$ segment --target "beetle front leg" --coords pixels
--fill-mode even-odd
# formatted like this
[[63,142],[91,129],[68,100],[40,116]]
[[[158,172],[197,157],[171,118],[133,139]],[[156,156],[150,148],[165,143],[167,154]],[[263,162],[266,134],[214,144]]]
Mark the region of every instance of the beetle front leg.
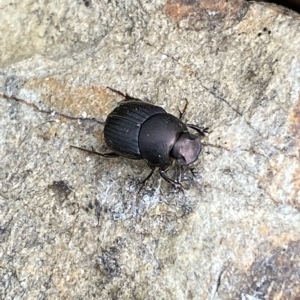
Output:
[[149,166],[151,169],[150,173],[140,182],[139,183],[139,184],[143,184],[143,186],[146,182],[147,181],[150,179],[153,174],[155,170],[155,167],[153,166]]
[[119,155],[116,153],[112,152],[106,153],[102,153],[94,151],[94,149],[90,150],[83,148],[71,145],[71,146],[69,147],[74,148],[87,152],[91,154],[94,154],[99,155],[103,157],[110,158],[118,157]]
[[182,190],[182,186],[179,182],[175,181],[168,177],[165,173],[166,168],[162,167],[164,168],[160,168],[159,171],[160,176],[169,183],[172,184],[173,187]]
[[146,182],[150,179],[153,174],[155,170],[155,167],[154,166],[150,166],[149,164],[149,166],[151,169],[150,173],[141,181],[137,184],[141,184],[141,186],[138,192],[139,195],[140,192],[143,188],[144,187]]
[[185,115],[188,104],[189,103],[187,99],[185,97],[185,102],[186,102],[184,107],[182,112],[178,107],[179,115],[179,120],[182,120],[183,116]]
[[205,136],[205,134],[210,133],[212,132],[207,130],[209,130],[209,128],[207,127],[201,127],[197,125],[191,124],[185,124],[189,127],[197,131],[200,135]]

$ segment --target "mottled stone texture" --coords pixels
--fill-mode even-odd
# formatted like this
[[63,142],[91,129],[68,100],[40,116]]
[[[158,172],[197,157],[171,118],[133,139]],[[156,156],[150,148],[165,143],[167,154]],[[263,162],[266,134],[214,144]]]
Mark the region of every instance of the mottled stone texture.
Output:
[[[300,19],[298,15],[273,5],[238,1],[98,1],[94,0],[8,1],[0,2],[0,64],[0,156],[0,299],[299,299],[300,239]],[[145,162],[120,158],[105,159],[68,147],[74,145],[107,151],[102,135],[103,120],[123,97],[105,88],[108,86],[163,107],[174,115],[189,100],[185,121],[209,127],[212,132],[203,141],[206,145],[195,166],[200,176],[193,180],[186,169],[182,174],[184,193],[175,190],[155,174],[138,195],[137,182],[149,172]]]

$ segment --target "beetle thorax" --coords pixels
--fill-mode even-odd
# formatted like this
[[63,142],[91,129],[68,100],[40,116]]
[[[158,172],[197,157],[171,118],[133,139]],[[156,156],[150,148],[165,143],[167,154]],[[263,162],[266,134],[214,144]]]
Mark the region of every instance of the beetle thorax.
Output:
[[182,133],[187,130],[186,125],[173,115],[166,113],[160,113],[152,116],[142,125],[139,136],[139,147],[142,158],[146,160],[150,165],[158,167],[167,166],[171,164],[171,159],[170,154],[174,145]]

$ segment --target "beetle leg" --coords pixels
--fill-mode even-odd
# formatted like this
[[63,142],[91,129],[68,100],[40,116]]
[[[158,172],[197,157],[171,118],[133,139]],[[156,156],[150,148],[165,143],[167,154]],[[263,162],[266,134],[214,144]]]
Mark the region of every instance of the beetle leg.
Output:
[[199,176],[199,172],[194,168],[193,167],[189,167],[189,169],[193,177],[198,177]]
[[130,96],[126,93],[127,94],[124,94],[121,92],[117,90],[110,87],[105,87],[107,88],[113,92],[114,92],[125,98],[123,101],[128,101],[132,100],[141,101],[141,100]]
[[185,97],[185,100],[186,102],[184,107],[182,112],[178,107],[179,115],[179,120],[182,120],[183,116],[185,115],[188,104],[189,103],[187,99]]
[[126,95],[121,92],[110,87],[105,87],[110,90],[111,90],[111,91],[116,93],[120,95],[121,96],[126,97]]
[[149,166],[151,169],[150,173],[141,181],[137,184],[141,184],[141,186],[138,192],[138,194],[140,193],[144,186],[146,182],[150,179],[153,174],[155,170],[155,167],[153,166]]
[[69,147],[74,148],[87,152],[91,154],[95,154],[99,155],[103,157],[110,158],[116,157],[120,156],[118,154],[113,152],[106,153],[102,153],[95,151],[94,151],[93,147],[92,150],[90,150],[83,148],[71,145],[71,146]]
[[192,124],[185,124],[189,127],[195,130],[199,133],[201,134],[199,135],[205,136],[206,133],[211,133],[211,131],[207,131],[210,129],[207,127],[200,127],[196,125]]
[[176,178],[178,182],[181,182],[182,180],[182,165],[176,164],[175,163],[175,167],[174,170],[175,168],[175,173],[174,178]]
[[160,168],[159,171],[160,176],[169,183],[172,184],[173,187],[180,189],[182,189],[182,185],[178,182],[175,181],[168,177],[165,173],[165,168]]
[[139,183],[139,184],[143,184],[143,186],[146,182],[147,181],[150,179],[153,174],[155,170],[155,167],[151,166],[149,166],[151,169],[150,173],[140,182]]

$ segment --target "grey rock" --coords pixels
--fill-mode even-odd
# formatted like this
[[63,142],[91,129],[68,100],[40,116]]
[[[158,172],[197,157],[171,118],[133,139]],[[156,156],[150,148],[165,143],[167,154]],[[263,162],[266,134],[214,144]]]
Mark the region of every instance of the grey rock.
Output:
[[[299,136],[300,124],[300,21],[298,15],[273,5],[238,1],[154,1],[60,1],[40,2],[25,0],[21,2],[6,1],[0,4],[1,93],[0,104],[0,298],[7,299],[276,299],[294,299],[299,294],[300,188]],[[178,192],[155,174],[138,195],[137,182],[148,173],[147,163],[122,158],[106,159],[71,149],[70,145],[106,150],[102,133],[104,119],[122,98],[108,90],[107,86],[163,107],[175,115],[188,98],[187,121],[210,128],[212,132],[202,141],[207,145],[195,165],[200,177],[192,181],[188,172],[182,173],[184,192]]]

